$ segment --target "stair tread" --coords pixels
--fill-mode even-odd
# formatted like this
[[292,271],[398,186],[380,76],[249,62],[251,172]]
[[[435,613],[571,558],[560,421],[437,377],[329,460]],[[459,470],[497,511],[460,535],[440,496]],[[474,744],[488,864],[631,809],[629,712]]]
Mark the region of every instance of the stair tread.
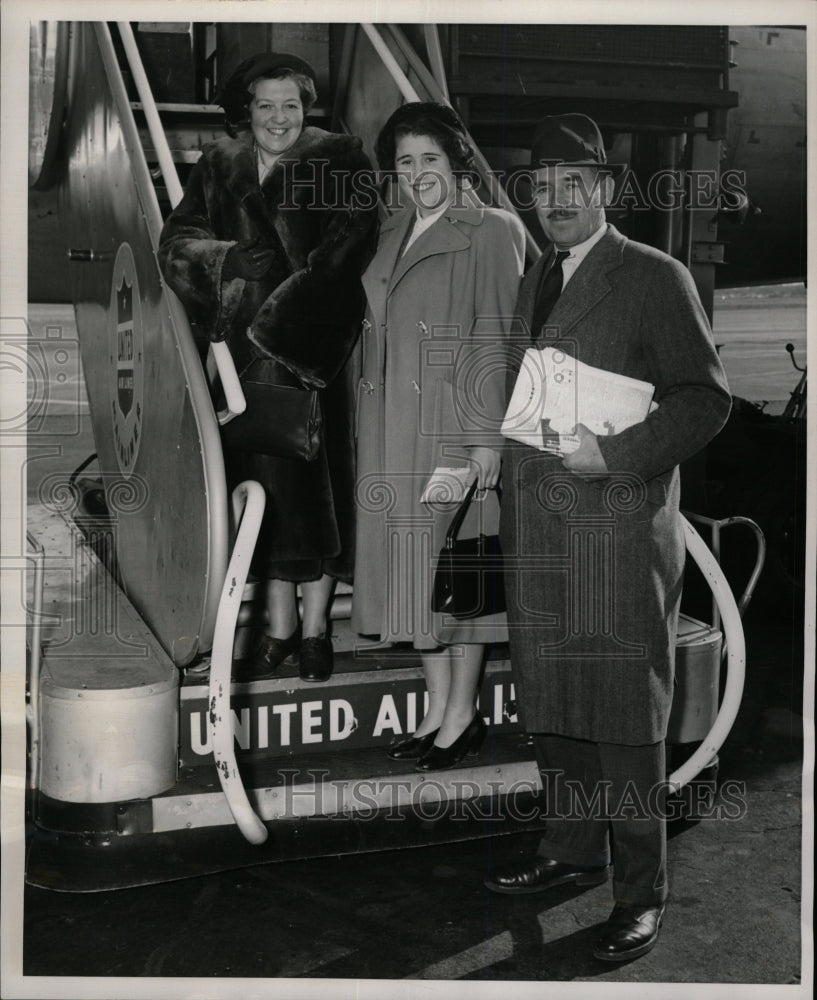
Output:
[[[369,673],[378,675],[378,679],[385,680],[384,674],[390,671],[410,669],[418,672],[423,670],[419,652],[407,644],[388,647],[378,647],[371,643],[370,651],[354,647],[341,639],[333,642],[335,647],[333,676],[327,684],[337,683],[338,679],[360,680],[359,675]],[[282,663],[271,678],[245,683],[242,687],[249,690],[272,686],[281,686],[282,681],[287,687],[305,687],[316,691],[325,686],[301,681],[297,665]],[[184,689],[208,685],[208,659],[204,659],[197,669],[186,671],[181,682]],[[510,656],[507,644],[497,644],[488,650],[487,661],[489,668],[507,670],[510,666]]]
[[[337,750],[277,756],[273,758],[249,755],[239,759],[239,769],[246,787],[269,788],[297,785],[319,781],[326,782],[397,779],[416,774],[414,761],[395,761],[388,757],[383,746]],[[521,732],[490,734],[478,756],[468,757],[450,771],[428,772],[427,777],[442,781],[450,779],[455,771],[533,761],[535,756],[528,737]],[[221,790],[215,767],[211,767],[189,766],[180,768],[177,784],[163,796],[167,797]]]

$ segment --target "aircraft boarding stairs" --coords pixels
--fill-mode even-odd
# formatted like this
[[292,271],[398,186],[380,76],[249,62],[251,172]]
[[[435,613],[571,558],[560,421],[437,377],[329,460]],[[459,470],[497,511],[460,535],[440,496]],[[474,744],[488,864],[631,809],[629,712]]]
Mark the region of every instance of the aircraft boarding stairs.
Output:
[[[530,746],[516,719],[511,667],[506,646],[490,650],[478,706],[491,731],[480,755],[449,771],[418,774],[410,762],[393,762],[383,752],[393,736],[412,731],[424,712],[422,669],[411,648],[383,647],[351,633],[348,623],[350,593],[343,587],[333,606],[336,666],[329,683],[306,684],[285,664],[271,680],[229,684],[231,659],[242,655],[263,621],[254,616],[255,585],[242,586],[252,546],[239,537],[259,511],[251,485],[229,510],[216,417],[184,312],[160,279],[154,253],[162,220],[156,193],[174,205],[182,193],[173,163],[192,162],[191,134],[198,145],[219,133],[212,108],[155,108],[128,24],[117,29],[141,100],[129,100],[108,24],[72,24],[66,116],[68,165],[60,183],[70,242],[76,313],[108,516],[79,508],[73,518],[86,534],[114,532],[117,563],[105,568],[80,538],[90,567],[81,591],[63,595],[66,615],[98,613],[100,590],[115,604],[139,663],[122,649],[122,637],[97,628],[92,645],[50,644],[40,673],[36,649],[32,671],[32,787],[37,790],[35,831],[27,877],[36,884],[77,891],[132,884],[262,861],[429,843],[534,827],[529,820],[540,782]],[[689,525],[687,540],[718,598],[712,625],[682,617],[677,650],[678,685],[669,742],[702,745],[672,777],[679,790],[712,762],[737,710],[742,682],[742,635],[732,594]],[[721,608],[732,615],[725,707],[718,716]],[[135,361],[108,346],[123,341],[123,332],[138,341]],[[745,608],[760,569],[761,556],[740,605]],[[415,93],[407,79],[395,81],[403,98]],[[122,388],[123,369],[143,412]],[[218,368],[230,402],[230,368]],[[122,488],[138,495],[138,502],[121,503]],[[156,842],[173,845],[170,855],[158,856]],[[485,187],[499,188],[486,171]],[[87,846],[100,848],[88,863]],[[54,538],[67,529],[50,524]]]

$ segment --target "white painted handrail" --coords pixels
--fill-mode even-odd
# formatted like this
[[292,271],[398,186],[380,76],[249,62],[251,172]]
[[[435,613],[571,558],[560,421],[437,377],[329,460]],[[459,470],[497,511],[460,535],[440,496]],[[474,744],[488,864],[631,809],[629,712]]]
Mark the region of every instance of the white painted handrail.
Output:
[[232,357],[225,341],[211,342],[210,353],[214,360],[221,382],[226,403],[225,408],[218,411],[216,415],[218,422],[222,426],[246,410],[246,401]]
[[700,746],[686,762],[672,773],[668,779],[672,792],[677,792],[713,761],[717,753],[730,731],[738,712],[742,695],[745,675],[745,642],[740,613],[730,586],[717,560],[699,534],[686,518],[682,516],[682,520],[687,550],[699,567],[715,597],[723,625],[724,637],[728,652],[727,663],[727,677],[722,702],[716,719],[710,731]]
[[130,23],[119,21],[117,26],[134,82],[142,104],[149,132],[157,155],[158,161],[172,207],[176,206],[183,197],[183,191],[163,128],[158,111],[133,33]]
[[232,495],[234,517],[237,527],[237,535],[223,588],[216,621],[210,667],[208,701],[208,725],[219,780],[230,810],[241,833],[252,844],[259,845],[267,841],[268,831],[250,804],[236,763],[230,694],[234,635],[243,593],[265,506],[265,493],[259,483],[248,481],[237,486]]
[[[174,209],[183,198],[183,190],[152,92],[131,27],[130,22],[117,22],[120,35],[134,82],[142,105],[150,135],[171,205]],[[226,408],[217,415],[219,424],[223,424],[246,410],[246,403],[229,349],[225,343],[211,344],[210,351],[219,375],[225,396]]]
[[41,630],[43,607],[44,565],[44,547],[27,531],[27,543],[33,551],[27,556],[34,564],[31,654],[31,662],[29,684],[29,704],[26,710],[26,717],[30,727],[31,750],[29,786],[32,790],[38,788],[39,780],[40,736],[40,706]]

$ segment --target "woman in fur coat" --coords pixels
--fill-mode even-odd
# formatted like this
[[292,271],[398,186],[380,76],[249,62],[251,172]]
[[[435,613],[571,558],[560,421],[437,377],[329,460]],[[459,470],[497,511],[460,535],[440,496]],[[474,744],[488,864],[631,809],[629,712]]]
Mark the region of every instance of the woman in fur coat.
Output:
[[395,759],[417,759],[421,771],[450,767],[483,740],[486,726],[474,706],[485,644],[508,639],[504,613],[459,622],[431,612],[430,599],[434,561],[456,506],[421,503],[424,488],[436,467],[466,467],[468,481],[477,479],[483,499],[472,504],[460,537],[497,533],[501,438],[499,428],[505,408],[504,341],[512,317],[524,255],[524,233],[520,221],[504,210],[466,204],[462,185],[475,155],[460,120],[449,106],[428,102],[405,103],[386,123],[377,142],[377,157],[382,170],[395,172],[408,207],[381,225],[377,252],[362,278],[369,303],[362,340],[362,375],[358,395],[358,484],[357,573],[353,601],[353,627],[362,634],[378,634],[383,642],[409,642],[420,652],[429,698],[427,711],[413,735],[395,742],[388,752]]
[[[241,451],[224,453],[231,486],[250,478],[264,485],[267,503],[253,568],[267,582],[268,629],[249,659],[238,667],[237,679],[248,680],[270,676],[285,658],[299,656],[301,678],[311,681],[327,680],[333,668],[328,609],[335,580],[352,578],[354,455],[351,376],[346,364],[359,332],[364,303],[360,275],[368,249],[367,236],[375,220],[376,198],[370,166],[358,139],[304,126],[304,117],[316,99],[313,69],[297,56],[265,52],[242,62],[224,88],[219,103],[225,108],[228,136],[205,146],[191,173],[183,199],[167,219],[160,238],[159,259],[166,280],[181,299],[203,350],[208,340],[226,340],[239,373],[258,358],[273,358],[295,374],[305,386],[321,389],[323,437],[318,457],[310,462]],[[303,621],[299,621],[296,590],[300,583],[303,600]]]

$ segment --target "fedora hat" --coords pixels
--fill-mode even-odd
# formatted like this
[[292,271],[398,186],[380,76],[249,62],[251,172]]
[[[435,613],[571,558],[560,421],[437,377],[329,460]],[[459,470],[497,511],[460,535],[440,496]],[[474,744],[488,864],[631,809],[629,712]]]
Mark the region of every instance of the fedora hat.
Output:
[[624,169],[624,164],[608,164],[602,136],[597,124],[586,115],[573,113],[548,116],[541,120],[533,135],[530,169],[560,165],[595,166],[616,175]]

